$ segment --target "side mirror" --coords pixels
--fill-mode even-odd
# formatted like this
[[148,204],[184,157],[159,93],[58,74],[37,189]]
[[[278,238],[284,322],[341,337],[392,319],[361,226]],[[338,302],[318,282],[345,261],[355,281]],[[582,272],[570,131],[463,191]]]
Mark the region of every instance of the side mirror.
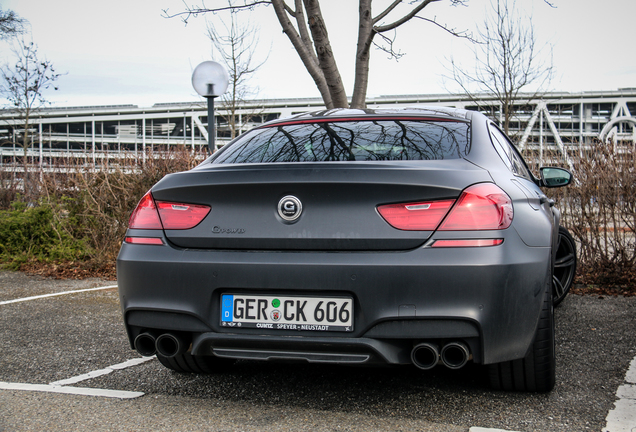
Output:
[[549,188],[560,187],[565,186],[571,183],[572,179],[572,174],[567,170],[562,168],[552,167],[541,167],[540,170],[541,178],[541,182],[540,186]]

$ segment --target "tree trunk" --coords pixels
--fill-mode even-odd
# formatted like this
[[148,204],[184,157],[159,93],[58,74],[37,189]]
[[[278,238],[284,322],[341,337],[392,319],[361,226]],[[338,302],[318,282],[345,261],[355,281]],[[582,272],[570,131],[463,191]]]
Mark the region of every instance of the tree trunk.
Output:
[[23,182],[23,189],[24,195],[26,202],[31,202],[31,190],[30,177],[28,169],[28,160],[29,134],[29,127],[30,113],[27,108],[25,115],[24,125],[23,144],[24,155],[23,160],[24,171]]
[[[323,72],[320,67],[315,55],[311,50],[311,47],[306,46],[289,19],[284,5],[283,0],[272,0],[272,4],[283,31],[287,36],[297,52],[306,69],[314,81],[327,108],[330,109],[334,107],[328,85]],[[299,22],[298,26],[305,25],[304,22]]]
[[351,108],[360,109],[366,108],[366,99],[368,84],[370,53],[371,43],[374,35],[372,14],[371,7],[371,0],[360,0],[359,7],[359,29],[357,50],[356,57],[356,64],[354,90],[351,104]]
[[319,62],[320,68],[327,83],[333,106],[337,108],[348,108],[349,106],[344,87],[331,47],[326,27],[323,20],[318,0],[304,0],[307,17]]
[[514,101],[510,99],[506,101],[504,107],[504,122],[503,127],[505,134],[509,136],[509,129],[511,113],[512,105]]

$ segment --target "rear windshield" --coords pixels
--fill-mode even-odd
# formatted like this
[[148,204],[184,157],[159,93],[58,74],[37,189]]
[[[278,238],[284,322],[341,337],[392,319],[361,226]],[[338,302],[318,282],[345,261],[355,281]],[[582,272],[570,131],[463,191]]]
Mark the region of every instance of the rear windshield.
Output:
[[293,122],[256,129],[240,137],[213,157],[212,163],[219,164],[244,163],[355,161],[436,160],[461,158],[468,153],[470,144],[468,123],[456,121],[426,121],[390,119],[384,120]]

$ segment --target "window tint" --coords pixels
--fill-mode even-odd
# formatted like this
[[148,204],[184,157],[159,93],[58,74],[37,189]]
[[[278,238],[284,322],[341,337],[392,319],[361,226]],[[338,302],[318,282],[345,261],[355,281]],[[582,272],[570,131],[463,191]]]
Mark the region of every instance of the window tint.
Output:
[[454,159],[463,157],[469,150],[469,123],[453,121],[420,121],[393,119],[383,120],[340,121],[293,122],[256,129],[244,135],[215,157],[212,162],[217,164],[240,163],[288,162],[424,160]]
[[497,151],[504,162],[507,166],[514,174],[531,180],[531,176],[523,160],[512,144],[499,129],[491,125],[489,128],[493,143]]

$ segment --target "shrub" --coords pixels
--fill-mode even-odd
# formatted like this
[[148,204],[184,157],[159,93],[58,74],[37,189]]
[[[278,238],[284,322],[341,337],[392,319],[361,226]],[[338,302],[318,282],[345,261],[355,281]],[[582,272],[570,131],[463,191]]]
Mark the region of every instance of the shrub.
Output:
[[68,233],[66,227],[70,221],[57,217],[59,207],[46,203],[32,207],[20,201],[14,201],[10,210],[0,210],[0,257],[7,268],[17,269],[23,263],[33,260],[46,262],[75,260],[82,259],[89,253],[89,249],[85,241],[76,239]]
[[568,187],[549,190],[549,194],[557,200],[557,205],[563,214],[561,224],[570,230],[577,243],[579,263],[577,281],[581,283],[624,285],[636,283],[636,262],[635,239],[636,211],[636,161],[633,144],[616,147],[611,143],[594,142],[582,155],[574,155],[573,166],[575,181]]
[[14,269],[21,268],[36,269],[38,264],[62,264],[59,271],[68,274],[69,266],[82,269],[84,275],[90,274],[90,270],[98,270],[102,275],[113,276],[115,260],[125,233],[130,215],[139,200],[151,186],[167,174],[192,168],[203,157],[185,149],[175,151],[127,157],[118,160],[116,165],[107,165],[94,169],[86,164],[85,159],[78,159],[70,162],[71,171],[66,169],[42,174],[37,190],[39,197],[36,205],[24,203],[16,193],[19,184],[11,177],[2,178],[3,184],[0,205],[4,204],[5,210],[0,211],[0,257],[7,267]]
[[131,157],[118,160],[117,166],[112,164],[104,166],[99,170],[86,169],[83,161],[76,161],[73,165],[75,169],[72,173],[56,173],[45,176],[41,189],[44,196],[49,200],[60,200],[66,197],[65,206],[70,219],[76,222],[69,231],[74,238],[83,239],[90,245],[89,257],[95,265],[100,266],[109,263],[114,264],[127,228],[129,217],[139,200],[153,185],[167,174],[190,169],[197,164],[197,155],[185,149],[159,154],[148,153],[143,157]]

